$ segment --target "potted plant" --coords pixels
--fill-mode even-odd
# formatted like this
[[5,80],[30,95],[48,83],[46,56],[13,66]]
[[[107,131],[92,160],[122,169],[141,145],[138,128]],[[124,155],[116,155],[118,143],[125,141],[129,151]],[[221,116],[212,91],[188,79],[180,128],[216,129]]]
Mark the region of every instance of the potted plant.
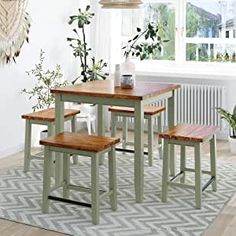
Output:
[[231,153],[236,154],[236,104],[234,108],[232,114],[224,109],[222,108],[217,108],[218,113],[220,114],[222,119],[225,119],[228,124],[229,124],[230,128],[230,133],[229,137],[230,147]]
[[[70,42],[70,46],[73,50],[73,54],[75,58],[79,58],[80,66],[80,75],[72,81],[72,85],[79,82],[83,82],[83,83],[91,81],[100,79],[105,80],[109,74],[103,72],[103,69],[107,67],[107,63],[102,59],[97,60],[94,56],[91,56],[91,49],[88,45],[87,40],[86,29],[90,24],[92,20],[95,15],[94,13],[90,12],[90,7],[89,5],[84,9],[86,10],[78,9],[78,15],[73,15],[69,17],[69,25],[73,26],[74,37],[68,37],[66,41]],[[92,104],[83,104],[73,103],[73,107],[82,111],[77,117],[79,121],[83,121],[87,119],[94,120],[96,107]],[[88,129],[89,131],[89,126]]]
[[[55,102],[55,98],[54,94],[50,93],[50,90],[56,88],[67,85],[67,81],[62,81],[63,74],[62,74],[60,65],[56,65],[55,69],[51,70],[47,69],[45,70],[43,67],[44,62],[45,58],[44,55],[45,53],[41,48],[40,53],[39,63],[35,65],[35,67],[29,71],[26,72],[29,78],[34,80],[35,83],[33,88],[29,89],[24,88],[20,93],[27,94],[29,98],[29,100],[34,99],[35,103],[32,107],[33,112],[44,109],[50,108],[54,106]],[[42,135],[43,137],[47,136],[47,129],[46,131],[42,131],[43,133]]]
[[132,75],[134,75],[135,71],[135,67],[133,62],[130,61],[130,57],[139,57],[140,60],[148,59],[159,51],[160,53],[163,49],[162,44],[169,41],[170,40],[162,40],[162,39],[159,33],[160,26],[158,24],[148,23],[146,27],[142,30],[142,29],[138,27],[137,29],[137,33],[132,39],[128,40],[127,44],[123,47],[122,46],[122,50],[124,50],[125,62],[121,64],[121,74],[124,76],[121,76],[121,87],[127,87],[126,84],[135,84],[130,82],[127,78],[134,79]]
[[84,11],[78,9],[79,14],[70,16],[69,25],[74,25],[73,30],[75,37],[71,37],[67,38],[67,41],[70,42],[70,46],[73,50],[73,54],[75,58],[79,58],[81,71],[79,76],[72,81],[73,85],[79,78],[83,82],[91,81],[101,79],[106,79],[108,74],[103,72],[102,70],[107,67],[107,63],[101,58],[98,62],[94,56],[90,56],[91,52],[91,48],[88,46],[86,32],[86,28],[91,22],[95,14],[90,11],[90,6],[88,5]]

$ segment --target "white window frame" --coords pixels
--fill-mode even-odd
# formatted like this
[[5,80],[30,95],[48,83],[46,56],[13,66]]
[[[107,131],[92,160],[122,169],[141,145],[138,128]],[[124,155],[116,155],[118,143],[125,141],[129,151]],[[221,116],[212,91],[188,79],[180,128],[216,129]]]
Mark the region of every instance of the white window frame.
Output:
[[[217,63],[217,65],[220,64],[233,64],[235,67],[235,63],[229,63],[231,62],[226,63],[222,62],[213,62],[191,61],[187,61],[186,58],[186,47],[187,43],[200,44],[235,44],[236,46],[236,39],[234,38],[194,38],[186,37],[186,12],[187,0],[157,0],[157,2],[162,2],[164,3],[169,2],[173,2],[175,5],[175,60],[171,61],[172,60],[156,60],[150,61],[148,62],[152,64],[156,62],[164,64],[168,63],[183,64],[191,64],[195,63],[210,64],[214,63],[213,64]],[[149,0],[144,0],[144,2],[149,2]]]

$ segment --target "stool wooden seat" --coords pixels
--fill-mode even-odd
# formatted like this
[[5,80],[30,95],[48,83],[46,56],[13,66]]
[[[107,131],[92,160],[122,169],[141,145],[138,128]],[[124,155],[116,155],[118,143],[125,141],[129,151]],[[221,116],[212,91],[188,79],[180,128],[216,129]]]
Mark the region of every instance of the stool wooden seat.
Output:
[[[64,132],[40,141],[40,144],[45,146],[45,150],[43,184],[43,198],[42,213],[48,213],[49,209],[49,200],[53,200],[86,206],[92,208],[92,221],[95,225],[99,223],[99,217],[100,199],[106,195],[110,197],[110,203],[113,210],[117,210],[117,201],[116,176],[115,145],[121,140],[118,138],[88,135],[83,135],[76,133]],[[91,189],[70,184],[69,163],[69,154],[83,155],[81,156],[91,157]],[[52,152],[56,152],[63,153],[63,178],[62,183],[51,189],[51,180]],[[108,152],[109,191],[107,192],[99,190],[99,159],[101,154]],[[69,199],[69,190],[75,190],[77,191],[91,193],[91,204],[86,203],[82,203]],[[63,187],[63,198],[51,196],[50,193],[60,187]]]
[[[161,132],[162,128],[161,115],[160,117],[161,112],[165,111],[165,107],[161,106],[145,106],[144,109],[144,118],[148,120],[148,146],[147,144],[148,150],[148,158],[149,166],[152,166],[153,162],[153,157],[154,135],[154,130],[153,128],[154,118],[157,118],[158,124],[158,133]],[[126,150],[126,146],[129,145],[133,145],[133,142],[128,142],[127,140],[128,126],[128,122],[127,118],[130,117],[134,117],[134,108],[132,107],[122,107],[115,106],[108,108],[111,113],[111,124],[112,136],[114,137],[116,134],[116,128],[117,120],[118,116],[123,118],[122,137],[122,146],[123,150]],[[162,157],[162,148],[161,141],[162,140],[158,139],[159,149],[159,155],[161,159]],[[147,154],[146,151],[145,154]]]
[[[55,122],[55,110],[54,108],[50,108],[48,109],[42,110],[35,112],[27,114],[22,115],[22,119],[33,120],[40,121],[51,122]],[[80,113],[80,110],[70,109],[65,109],[64,114],[64,119],[72,117]]]
[[[30,167],[30,161],[33,159],[43,158],[37,154],[35,155],[31,155],[31,141],[32,125],[43,125],[47,126],[48,132],[48,136],[54,135],[55,131],[54,132],[55,124],[55,110],[54,108],[50,108],[48,109],[42,110],[35,112],[27,114],[23,114],[21,117],[26,120],[25,131],[25,139],[24,160],[24,170],[25,172],[29,171]],[[65,121],[70,120],[71,120],[71,129],[74,133],[76,130],[76,121],[75,116],[81,112],[79,110],[71,109],[65,109],[64,116]],[[73,158],[74,163],[77,163],[77,160],[75,156]]]
[[[202,193],[211,183],[213,191],[217,191],[216,176],[216,142],[215,135],[218,130],[216,126],[197,125],[185,124],[180,124],[172,128],[167,131],[160,134],[160,138],[164,139],[163,171],[162,182],[162,201],[165,202],[167,201],[167,191],[169,185],[186,188],[195,189],[195,194],[196,208],[201,208],[201,203]],[[169,180],[168,174],[169,158],[169,144],[176,145],[180,145],[180,172],[175,176]],[[202,170],[201,165],[201,144],[207,141],[210,141],[210,171]],[[193,147],[195,152],[195,167],[194,169],[186,167],[186,146]],[[185,184],[185,171],[195,172],[195,185]],[[211,176],[210,180],[203,186],[202,185],[201,174],[207,174]],[[180,183],[176,182],[180,178]]]

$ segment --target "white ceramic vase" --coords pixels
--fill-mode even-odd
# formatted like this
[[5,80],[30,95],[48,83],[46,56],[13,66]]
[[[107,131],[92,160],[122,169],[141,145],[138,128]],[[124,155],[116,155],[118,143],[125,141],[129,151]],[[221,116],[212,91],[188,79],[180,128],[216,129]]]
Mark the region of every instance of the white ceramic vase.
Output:
[[135,64],[131,61],[129,57],[127,57],[125,61],[121,64],[121,79],[120,84],[121,82],[121,88],[133,88],[135,84]]

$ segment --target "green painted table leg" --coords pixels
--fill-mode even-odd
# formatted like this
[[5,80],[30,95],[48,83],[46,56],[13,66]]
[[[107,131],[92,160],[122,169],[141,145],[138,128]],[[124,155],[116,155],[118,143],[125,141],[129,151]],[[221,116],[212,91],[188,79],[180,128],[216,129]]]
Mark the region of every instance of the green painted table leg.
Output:
[[148,118],[148,158],[149,166],[152,166],[153,164],[153,141],[154,137],[153,132],[154,134],[153,127],[153,119],[150,115]]
[[167,201],[168,187],[169,165],[169,147],[168,140],[164,140],[164,145],[163,162],[162,179],[162,202],[166,202]]
[[216,192],[217,190],[217,185],[216,168],[216,138],[214,134],[212,138],[210,141],[210,155],[211,171],[211,176],[215,178],[215,180],[212,184],[212,190]]
[[[104,110],[104,106],[100,104],[98,104],[97,107],[97,125],[98,135],[100,136],[104,136],[105,134],[105,123]],[[99,164],[102,165],[104,164],[104,155],[102,155],[99,159]]]
[[43,197],[42,212],[44,213],[48,213],[49,209],[49,202],[48,197],[50,193],[51,180],[51,176],[52,160],[52,154],[49,150],[48,147],[45,147],[44,150],[44,157],[43,174]]
[[195,144],[195,194],[196,208],[199,209],[201,208],[202,189],[201,182],[201,144],[197,143],[199,144]]
[[123,119],[122,135],[122,148],[125,149],[126,149],[127,143],[128,129],[128,121],[127,117],[124,116]]
[[63,154],[63,183],[64,181],[63,190],[63,198],[69,198],[69,191],[68,186],[70,183],[70,156],[67,154]]
[[[55,94],[55,104],[56,122],[56,134],[64,131],[64,102],[61,101],[61,95],[59,94]],[[59,185],[62,181],[62,172],[63,158],[62,154],[58,153],[56,153],[55,171],[55,185]]]
[[[76,116],[74,116],[71,121],[71,128],[72,132],[76,133],[75,132],[77,131],[76,126],[76,121],[77,123],[76,118]],[[73,160],[73,164],[78,164],[78,156],[76,155],[74,155],[72,156]]]
[[[173,127],[175,124],[175,114],[174,97],[174,91],[172,91],[172,95],[169,99],[168,97],[168,124],[169,128]],[[173,176],[175,175],[175,154],[174,145],[170,145],[170,166],[169,164],[170,170],[170,175]]]
[[109,190],[113,192],[112,193],[110,196],[110,202],[112,210],[117,210],[117,189],[116,172],[116,158],[115,149],[114,147],[110,150],[108,159],[109,169]]
[[92,157],[91,158],[91,187],[92,193],[91,191],[92,207],[92,220],[93,224],[99,224],[99,210],[100,206],[99,201],[99,155],[97,155]]
[[26,120],[25,127],[25,139],[24,156],[24,172],[30,171],[29,170],[30,166],[31,150],[31,124],[30,120]]
[[180,171],[184,173],[183,174],[180,180],[181,183],[184,183],[185,181],[185,177],[186,161],[186,149],[185,145],[181,145],[180,156],[180,163],[181,161],[180,166]]
[[135,119],[135,145],[134,143],[135,157],[134,161],[135,163],[134,168],[135,188],[136,202],[140,204],[143,200],[144,182],[144,160],[143,153],[144,149],[143,138],[144,134],[143,129],[144,123],[143,125],[144,119],[144,108],[141,100],[135,104],[134,121]]

